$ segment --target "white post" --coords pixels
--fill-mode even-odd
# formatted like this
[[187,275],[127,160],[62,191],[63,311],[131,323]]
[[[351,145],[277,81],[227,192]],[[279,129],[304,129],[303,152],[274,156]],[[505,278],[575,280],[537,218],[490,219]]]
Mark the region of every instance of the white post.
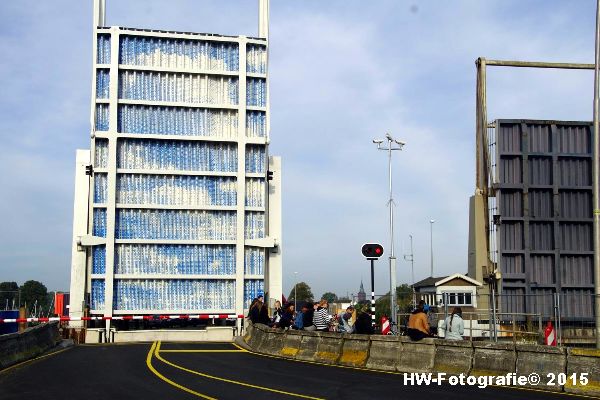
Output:
[[594,252],[594,280],[595,308],[596,348],[600,350],[600,192],[599,182],[600,176],[600,171],[599,142],[600,138],[599,131],[599,95],[600,55],[600,0],[598,0],[596,14],[595,49],[594,95],[593,114],[593,180],[593,222]]
[[296,312],[297,310],[297,294],[296,289],[297,291],[297,276],[298,272],[294,272],[295,277],[294,290],[294,308]]
[[[88,198],[90,190],[89,183],[89,176],[86,175],[86,166],[90,164],[90,159],[91,155],[89,150],[77,150],[76,155],[75,184],[74,209],[73,210],[73,233],[70,291],[69,317],[83,317],[83,306],[85,299],[85,292],[87,277],[86,268],[87,262],[86,251],[85,247],[79,246],[77,242],[81,236],[87,235],[88,231]],[[68,324],[72,328],[81,328],[83,325],[81,321],[73,321]]]
[[431,219],[430,222],[430,253],[431,251],[430,257],[431,263],[430,270],[431,268],[430,275],[432,278],[434,273],[434,267],[433,269],[434,263],[433,258],[434,260],[433,247],[433,225],[435,221],[436,220]]
[[269,0],[259,0],[259,37],[264,38],[268,40],[269,34]]
[[393,150],[401,150],[406,143],[395,139],[388,133],[385,134],[388,144],[388,148],[381,147],[383,140],[374,138],[373,143],[377,144],[377,149],[388,151],[388,162],[389,184],[389,200],[388,205],[390,209],[389,211],[390,223],[390,254],[389,258],[390,274],[390,316],[392,323],[396,323],[396,260],[394,253],[394,236],[393,213],[394,202],[393,202],[392,179],[392,174],[391,155]]
[[94,0],[93,9],[93,17],[94,31],[96,27],[101,27],[105,26],[106,12],[106,5],[105,0]]
[[390,229],[390,254],[389,258],[390,272],[390,309],[392,322],[396,323],[396,316],[397,312],[396,307],[396,258],[394,252],[394,218],[393,209],[394,205],[393,201],[392,180],[392,140],[391,136],[388,136],[388,155],[389,189],[389,196],[390,194],[389,203]]

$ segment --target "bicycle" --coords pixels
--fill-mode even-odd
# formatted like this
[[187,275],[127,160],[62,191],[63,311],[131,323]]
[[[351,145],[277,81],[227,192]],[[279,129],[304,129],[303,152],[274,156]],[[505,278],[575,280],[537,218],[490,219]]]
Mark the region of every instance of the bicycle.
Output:
[[406,330],[406,326],[403,325],[401,326],[394,322],[390,322],[390,329],[388,333],[385,335],[394,336],[406,336],[407,334]]

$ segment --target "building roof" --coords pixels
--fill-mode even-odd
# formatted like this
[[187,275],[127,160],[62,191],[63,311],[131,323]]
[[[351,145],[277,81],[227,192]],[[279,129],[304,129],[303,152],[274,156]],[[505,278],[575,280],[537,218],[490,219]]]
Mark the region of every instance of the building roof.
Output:
[[422,280],[418,282],[413,285],[415,288],[424,287],[436,286],[437,281],[438,282],[448,277],[446,276],[442,276],[444,277],[429,277]]
[[414,284],[415,289],[416,288],[441,286],[450,281],[454,279],[461,279],[473,285],[480,286],[483,284],[465,275],[458,273],[449,276],[437,277],[429,277],[422,280]]
[[479,282],[465,275],[458,273],[456,273],[443,279],[435,283],[435,286],[440,286],[454,279],[461,279],[467,282],[477,286],[482,286],[482,283]]

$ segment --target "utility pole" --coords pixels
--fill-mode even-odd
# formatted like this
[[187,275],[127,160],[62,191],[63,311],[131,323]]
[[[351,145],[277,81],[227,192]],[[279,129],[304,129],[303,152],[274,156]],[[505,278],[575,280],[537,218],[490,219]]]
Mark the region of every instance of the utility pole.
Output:
[[599,99],[600,51],[600,0],[597,0],[595,40],[594,88],[593,119],[593,180],[593,226],[594,248],[594,280],[595,308],[596,348],[600,350],[600,196],[599,190],[600,168],[599,163],[600,159],[599,154]]
[[294,289],[294,310],[297,311],[297,291],[296,293],[297,287],[297,276],[298,272],[296,270],[294,273],[295,278]]
[[390,274],[390,315],[392,323],[397,323],[396,292],[396,258],[394,254],[394,223],[393,206],[394,208],[392,185],[392,151],[397,150],[401,150],[406,143],[402,141],[395,139],[388,133],[385,134],[388,144],[388,148],[380,147],[384,140],[374,138],[373,143],[377,144],[378,150],[384,150],[388,152],[388,163],[389,185],[389,199],[388,203],[390,223],[390,254],[389,258]]
[[434,260],[433,262],[434,257],[433,246],[433,225],[435,222],[434,218],[433,220],[432,218],[430,221],[430,247],[431,255],[430,253],[431,265],[430,269],[431,267],[430,277],[433,277],[434,271],[434,267],[433,269],[434,264]]
[[410,254],[404,255],[404,259],[411,262],[411,281],[412,297],[412,301],[414,307],[416,304],[416,300],[414,286],[415,281],[414,276],[414,261],[413,242],[413,238],[412,233],[410,236],[409,234],[410,242]]

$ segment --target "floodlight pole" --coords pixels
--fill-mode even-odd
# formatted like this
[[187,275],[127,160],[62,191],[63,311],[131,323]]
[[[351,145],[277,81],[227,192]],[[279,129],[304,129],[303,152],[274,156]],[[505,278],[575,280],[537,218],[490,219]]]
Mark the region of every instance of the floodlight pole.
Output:
[[434,275],[434,263],[433,238],[433,225],[435,221],[436,220],[431,219],[430,222],[430,276],[433,277]]
[[600,0],[597,0],[595,40],[594,88],[593,119],[593,183],[593,226],[594,248],[594,283],[595,305],[595,328],[596,348],[600,350],[600,204],[599,181],[600,177],[599,154],[599,95],[600,55]]
[[296,290],[297,286],[297,276],[298,272],[294,272],[295,277],[294,290],[294,309],[297,313],[297,294]]
[[389,208],[390,228],[390,254],[389,258],[390,272],[390,316],[393,324],[397,323],[396,291],[396,258],[394,254],[394,221],[393,208],[394,204],[393,200],[392,181],[392,151],[397,150],[401,150],[406,143],[395,139],[387,132],[386,137],[388,144],[387,148],[382,147],[383,140],[373,140],[379,150],[386,150],[388,154],[389,193],[389,199],[388,204]]
[[414,287],[415,280],[414,277],[414,261],[413,242],[413,238],[412,233],[410,236],[409,234],[410,242],[410,254],[408,254],[404,255],[404,259],[411,262],[411,282],[412,298],[412,302],[414,308],[416,305],[416,299]]

